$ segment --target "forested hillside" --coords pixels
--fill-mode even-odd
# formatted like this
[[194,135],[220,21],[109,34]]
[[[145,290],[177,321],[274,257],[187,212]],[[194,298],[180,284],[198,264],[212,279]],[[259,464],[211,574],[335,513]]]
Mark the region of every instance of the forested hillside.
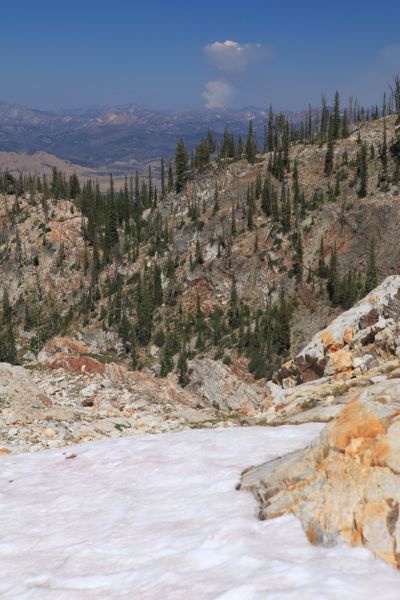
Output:
[[148,178],[126,177],[124,189],[116,192],[111,175],[108,193],[102,193],[94,180],[82,185],[75,174],[67,178],[55,168],[51,179],[24,175],[17,179],[6,171],[1,178],[1,266],[3,290],[2,359],[17,362],[33,358],[53,335],[74,335],[82,329],[99,329],[110,333],[109,354],[133,369],[148,368],[161,377],[174,370],[183,386],[190,381],[187,361],[203,354],[248,369],[256,378],[270,377],[285,357],[292,353],[337,310],[348,308],[400,265],[398,245],[400,157],[396,133],[398,90],[392,99],[368,112],[359,106],[342,110],[338,93],[330,110],[324,101],[318,122],[309,113],[300,127],[293,128],[286,116],[269,112],[263,148],[257,147],[251,120],[246,140],[226,131],[222,142],[217,142],[210,130],[190,157],[182,138],[177,146],[175,161],[162,160],[160,185],[156,185],[150,168]]

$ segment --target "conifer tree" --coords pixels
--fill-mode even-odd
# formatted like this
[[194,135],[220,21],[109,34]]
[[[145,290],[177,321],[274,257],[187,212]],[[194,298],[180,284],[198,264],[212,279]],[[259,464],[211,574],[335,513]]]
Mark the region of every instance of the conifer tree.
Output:
[[236,209],[234,201],[232,202],[231,217],[231,235],[234,236],[235,236],[237,232],[236,223]]
[[0,325],[0,362],[7,362],[15,365],[17,355],[15,341],[13,324],[12,309],[7,289],[3,287],[2,312],[2,319]]
[[168,180],[167,187],[168,193],[172,192],[172,191],[174,187],[174,179],[172,165],[171,160],[168,164]]
[[184,188],[188,175],[188,153],[183,139],[181,138],[178,142],[176,149],[175,164],[175,170],[176,174],[175,185],[176,192],[179,193]]
[[7,288],[5,287],[3,288],[2,305],[2,317],[3,323],[8,323],[12,318],[12,309]]
[[130,342],[131,366],[134,370],[138,369],[139,365],[139,358],[137,346],[137,340],[135,330],[134,328],[131,329]]
[[341,136],[343,139],[347,138],[349,135],[349,121],[348,112],[346,108],[343,113]]
[[[290,348],[290,328],[291,310],[290,305],[282,291],[276,313],[276,320],[275,327],[278,333],[277,337],[279,341],[280,348],[279,349],[281,353],[287,352]],[[300,240],[301,239],[301,235],[299,231]]]
[[4,324],[0,328],[0,362],[7,362],[11,364],[15,364],[17,355],[16,350],[14,332],[12,320],[11,320]]
[[125,344],[127,343],[130,338],[130,328],[131,330],[130,324],[125,312],[123,312],[122,315],[119,325],[118,330],[118,332],[121,338]]
[[253,189],[252,187],[247,189],[247,226],[249,230],[253,230],[253,221],[255,210],[255,202],[253,194]]
[[178,372],[178,381],[183,387],[187,385],[190,381],[188,374],[187,355],[186,348],[184,343],[182,343],[181,349],[179,354],[177,366]]
[[327,140],[327,135],[330,118],[329,120],[329,111],[327,107],[326,101],[326,97],[324,95],[322,98],[321,120],[320,127],[320,140],[322,144],[326,142]]
[[295,254],[293,260],[293,272],[296,278],[296,282],[301,282],[303,278],[303,253],[302,236],[299,228],[296,233],[295,250]]
[[[281,127],[282,127],[282,167],[285,167],[287,172],[290,172],[289,149],[290,144],[290,140],[289,123],[287,118],[284,115]],[[283,178],[283,173],[282,176]]]
[[294,166],[293,173],[292,178],[293,176],[293,202],[294,206],[298,206],[300,204],[301,200],[300,190],[299,179],[298,164],[296,159]]
[[286,189],[284,184],[282,188],[281,207],[281,215],[282,231],[287,234],[290,230],[291,224],[291,219],[292,209],[291,204],[290,191]]
[[144,346],[148,344],[151,338],[153,323],[152,319],[153,305],[153,295],[147,284],[149,284],[144,274],[139,280],[136,287],[136,301],[137,323],[136,329],[138,342]]
[[165,165],[164,160],[165,159],[161,158],[160,169],[161,190],[161,196],[163,197],[165,194],[166,189],[165,180]]
[[312,144],[313,142],[313,134],[312,115],[312,109],[310,103],[309,106],[308,113],[307,132],[307,139],[308,143]]
[[73,199],[77,199],[80,193],[80,185],[78,177],[75,172],[70,176],[69,183],[69,189],[70,197]]
[[149,165],[148,168],[148,205],[151,206],[153,202],[153,197],[154,189],[153,191],[152,172],[151,165]]
[[255,198],[258,199],[260,198],[262,190],[262,186],[260,170],[257,170],[256,180],[255,189]]
[[365,284],[365,293],[368,293],[377,287],[378,283],[378,278],[376,264],[376,258],[375,243],[372,239],[370,246],[366,275]]
[[166,335],[165,342],[162,349],[161,358],[161,369],[160,373],[161,377],[165,377],[172,371],[174,364],[173,365],[174,347],[174,343],[172,331],[168,330]]
[[271,193],[270,184],[266,177],[264,180],[262,191],[261,207],[263,211],[267,216],[271,216],[272,212]]
[[85,276],[87,275],[89,268],[89,259],[88,252],[86,244],[84,248],[83,261],[83,271]]
[[332,119],[332,136],[333,140],[338,140],[340,136],[340,126],[341,122],[340,115],[340,100],[339,93],[340,92],[336,91],[334,99],[334,105]]
[[319,252],[318,265],[318,276],[322,278],[324,278],[328,276],[328,269],[325,263],[325,256],[324,241],[322,237],[321,239]]
[[279,221],[279,213],[278,198],[276,190],[272,191],[271,208],[272,216],[275,221]]
[[266,130],[264,151],[267,152],[272,152],[274,149],[274,123],[273,125],[274,120],[272,106],[269,107],[268,120],[268,124]]
[[381,166],[380,183],[383,183],[386,187],[388,179],[388,154],[387,135],[386,118],[384,118],[383,125],[383,141],[380,155],[381,161]]
[[236,154],[238,158],[241,158],[243,154],[244,150],[244,146],[242,136],[239,136],[237,146],[237,150]]
[[198,332],[204,329],[204,315],[201,308],[201,303],[200,296],[197,292],[196,301],[196,312],[195,319],[197,333]]
[[254,253],[256,254],[258,252],[259,246],[259,242],[258,229],[256,232],[254,244]]
[[256,152],[257,152],[254,133],[252,119],[249,122],[248,134],[246,144],[245,152],[247,161],[251,164],[254,164],[256,157]]
[[235,329],[239,326],[239,315],[238,298],[236,286],[236,281],[235,276],[233,273],[232,280],[230,298],[229,308],[228,313],[229,323],[231,327]]
[[19,234],[18,227],[16,227],[15,230],[15,259],[18,265],[21,265],[22,259],[22,248],[21,239]]
[[56,264],[57,264],[57,267],[61,268],[64,262],[65,258],[65,249],[63,240],[61,240],[58,253]]
[[204,259],[202,254],[201,245],[199,240],[198,238],[196,242],[195,253],[195,260],[196,264],[200,265],[204,263]]
[[104,256],[106,261],[108,261],[112,250],[118,242],[118,221],[117,208],[115,203],[115,199],[113,178],[111,174],[110,179],[110,183],[107,200],[107,210],[104,243]]
[[359,154],[358,167],[358,174],[360,182],[358,193],[359,197],[363,198],[367,196],[367,183],[368,177],[367,154],[367,147],[365,143],[363,143]]
[[332,251],[329,265],[328,276],[327,289],[330,301],[336,306],[338,299],[338,274],[337,255],[336,246]]
[[340,185],[340,180],[339,173],[336,174],[335,188],[334,193],[335,197],[339,197],[341,192]]

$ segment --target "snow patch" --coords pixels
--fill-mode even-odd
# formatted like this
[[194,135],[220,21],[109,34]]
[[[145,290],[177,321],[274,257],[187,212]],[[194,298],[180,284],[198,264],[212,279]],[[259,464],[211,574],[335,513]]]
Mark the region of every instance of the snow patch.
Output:
[[[184,431],[180,433],[139,436],[29,454],[2,457],[0,480],[0,597],[14,599],[47,600],[135,598],[139,599],[252,600],[297,599],[302,600],[397,599],[400,574],[361,548],[353,549],[349,547],[317,548],[309,544],[299,522],[290,516],[262,522],[257,519],[257,507],[252,495],[234,490],[243,469],[303,446],[319,434],[321,424],[270,428],[241,428]],[[75,453],[77,458],[65,459]]]

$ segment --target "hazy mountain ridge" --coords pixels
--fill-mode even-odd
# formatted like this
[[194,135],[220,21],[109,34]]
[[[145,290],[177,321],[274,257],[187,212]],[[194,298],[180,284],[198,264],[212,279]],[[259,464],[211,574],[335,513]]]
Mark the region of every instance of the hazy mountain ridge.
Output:
[[195,146],[210,127],[218,136],[228,127],[237,134],[247,132],[249,118],[253,118],[255,130],[261,137],[266,119],[266,111],[255,107],[248,107],[238,110],[233,109],[215,110],[199,109],[176,111],[153,110],[139,105],[131,104],[115,106],[97,106],[69,111],[64,109],[56,112],[33,109],[20,105],[0,101],[0,151],[32,153],[37,152],[48,152],[61,158],[86,167],[106,167],[115,171],[127,170],[163,156],[167,158],[173,156],[178,138],[184,137],[189,147]]

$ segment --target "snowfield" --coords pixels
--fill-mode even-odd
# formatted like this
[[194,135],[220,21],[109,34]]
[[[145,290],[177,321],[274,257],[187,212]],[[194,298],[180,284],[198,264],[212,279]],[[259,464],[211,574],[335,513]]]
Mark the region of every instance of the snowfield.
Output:
[[[290,516],[263,522],[257,520],[257,504],[249,493],[235,491],[242,469],[303,446],[319,433],[320,424],[270,428],[235,428],[185,431],[180,433],[138,436],[28,454],[1,457],[0,494],[0,598],[13,600],[22,598],[32,600],[96,599],[249,600],[399,599],[400,574],[363,549],[344,546],[327,549],[309,545],[299,521]],[[76,458],[66,459],[73,452]]]

